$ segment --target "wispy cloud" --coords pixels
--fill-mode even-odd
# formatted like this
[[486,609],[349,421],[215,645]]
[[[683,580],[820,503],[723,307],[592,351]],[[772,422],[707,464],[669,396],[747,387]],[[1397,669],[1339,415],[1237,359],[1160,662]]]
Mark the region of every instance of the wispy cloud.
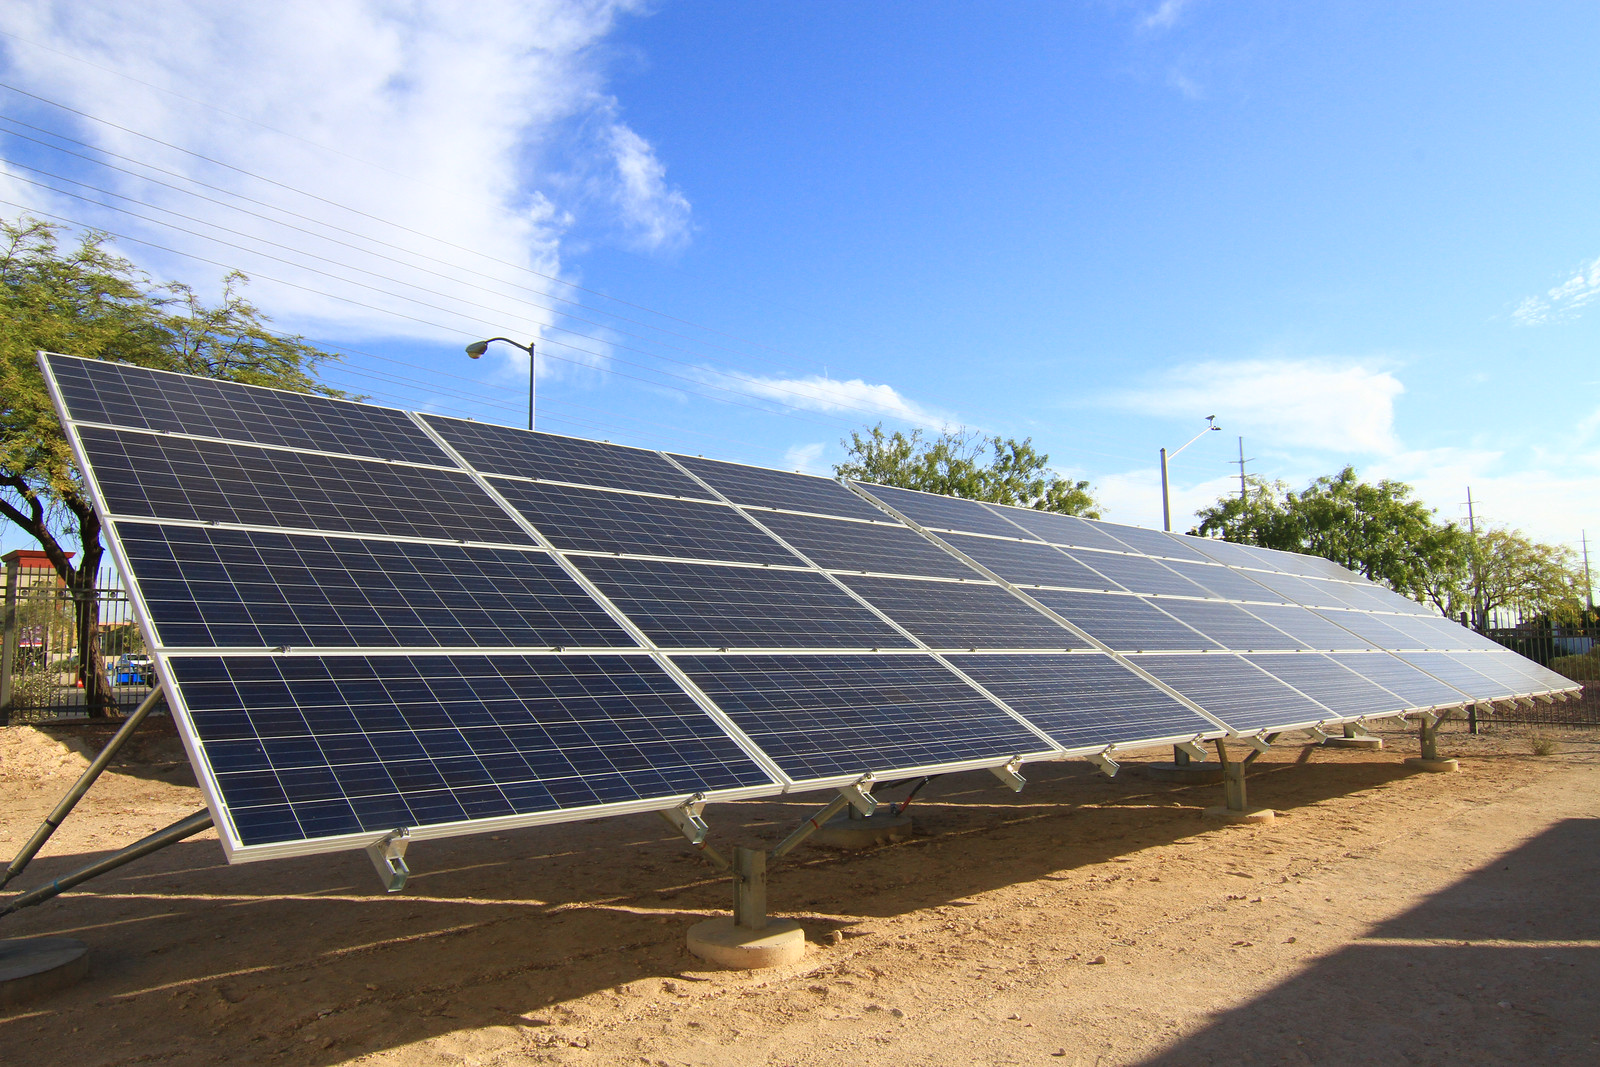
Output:
[[282,0],[269,11],[197,0],[84,0],[66,9],[53,0],[14,0],[0,9],[0,64],[7,81],[95,119],[6,93],[7,113],[126,157],[112,171],[18,141],[6,141],[9,157],[142,201],[141,220],[114,208],[130,205],[95,192],[99,207],[67,195],[85,190],[51,179],[54,192],[6,179],[6,189],[27,188],[24,204],[172,249],[119,241],[118,249],[157,275],[208,286],[222,271],[198,257],[241,268],[256,278],[251,295],[285,326],[332,339],[383,335],[437,339],[487,331],[536,338],[560,318],[547,294],[561,285],[521,271],[561,277],[563,248],[577,231],[618,232],[630,244],[652,250],[687,240],[691,206],[646,138],[623,122],[617,100],[606,92],[605,43],[620,18],[645,6],[635,0],[482,0],[470,5],[327,4],[321,0]]
[[1600,299],[1600,257],[1592,262],[1575,270],[1570,277],[1544,294],[1525,298],[1512,313],[1512,317],[1519,325],[1534,326],[1566,321],[1576,318],[1586,306]]
[[1394,432],[1394,400],[1405,388],[1390,372],[1361,365],[1318,360],[1255,360],[1230,362],[1206,362],[1175,368],[1143,388],[1121,392],[1106,398],[1117,407],[1156,416],[1194,418],[1215,413],[1223,426],[1278,446],[1307,447],[1329,452],[1387,454],[1399,448]]
[[912,401],[887,384],[872,384],[861,379],[837,380],[818,375],[795,378],[764,378],[730,375],[717,372],[707,375],[708,380],[724,388],[757,395],[793,408],[864,417],[885,417],[929,428],[942,428],[955,422],[949,415]]
[[784,455],[783,468],[801,473],[832,476],[832,467],[822,461],[826,446],[823,442],[792,445]]
[[1167,30],[1177,24],[1186,9],[1190,7],[1192,0],[1163,0],[1157,7],[1149,11],[1140,18],[1138,24],[1141,29],[1149,31]]

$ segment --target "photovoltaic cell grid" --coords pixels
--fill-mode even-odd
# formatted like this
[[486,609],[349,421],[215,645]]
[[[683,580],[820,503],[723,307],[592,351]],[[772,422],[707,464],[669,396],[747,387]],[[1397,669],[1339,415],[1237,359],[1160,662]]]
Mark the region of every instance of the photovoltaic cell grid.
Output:
[[[228,748],[226,805],[250,810],[251,843],[290,841],[503,816],[528,816],[726,788],[770,788],[766,774],[646,655],[200,656],[214,646],[383,647],[627,647],[631,639],[464,471],[307,454],[309,449],[451,462],[397,412],[206,381],[168,396],[159,385],[193,379],[60,358],[66,410],[154,429],[245,439],[224,445],[78,426],[84,452],[113,510],[126,516],[318,530],[344,537],[116,521],[161,631],[194,643],[168,665],[209,685],[207,713],[248,713],[267,768]],[[1459,649],[1416,660],[1484,691],[1567,687],[1565,681],[1510,653],[1472,652],[1483,640],[1330,563],[1058,515],[868,486],[947,542],[1120,651],[1324,647],[1349,651],[1256,656],[1276,677],[1231,654],[1141,656],[1135,661],[1240,730],[1397,708],[1461,703],[1467,694],[1353,636],[1354,622],[1389,648]],[[483,472],[523,516],[561,548],[660,648],[905,648],[905,639],[826,577],[816,573],[658,453],[428,416],[428,424]],[[719,493],[755,517],[933,648],[1000,650],[952,655],[964,671],[1067,747],[1206,733],[1209,723],[1103,654],[1019,654],[1025,648],[1082,648],[1084,641],[845,488],[825,479],[675,456]],[[674,655],[796,781],[1041,754],[1048,745],[929,656],[901,652],[796,654]],[[525,717],[552,714],[551,694],[583,727],[562,732],[552,751],[599,776],[563,772],[534,741]],[[387,708],[404,722],[382,731],[387,786],[339,713],[365,700],[359,739]],[[631,738],[664,714],[689,730],[676,763],[658,743],[616,748],[616,723]],[[521,731],[515,760],[499,749],[502,713]],[[1271,583],[1314,598],[1318,611],[1282,604]],[[388,540],[397,537],[499,543],[503,548]],[[155,393],[144,415],[112,398]],[[619,678],[642,703],[618,702]],[[1119,586],[1147,596],[1081,591]],[[964,578],[943,582],[858,574]],[[526,480],[601,486],[609,493]],[[718,567],[694,559],[765,564]]]
[[450,465],[447,456],[404,412],[300,393],[234,384],[180,374],[159,372],[96,361],[57,359],[52,364],[61,393],[77,420],[116,426],[436,465]]
[[230,657],[178,657],[171,661],[191,718],[241,842],[247,846],[453,823],[679,796],[702,790],[767,785],[770,780],[653,661],[643,656]]
[[710,494],[657,453],[646,450],[457,419],[429,415],[422,417],[475,469],[483,473],[587,485],[701,499],[709,498]]

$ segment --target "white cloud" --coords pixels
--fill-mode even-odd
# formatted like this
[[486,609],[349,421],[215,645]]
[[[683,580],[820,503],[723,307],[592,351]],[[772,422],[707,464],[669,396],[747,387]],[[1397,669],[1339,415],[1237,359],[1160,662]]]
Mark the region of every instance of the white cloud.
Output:
[[1191,0],[1163,0],[1157,7],[1140,18],[1139,27],[1144,30],[1164,30],[1172,28],[1180,19],[1185,9],[1189,7]]
[[929,428],[942,428],[952,424],[952,419],[947,415],[912,401],[887,384],[870,384],[861,379],[837,380],[819,375],[798,378],[776,379],[708,372],[707,380],[721,387],[770,399],[791,407],[837,414],[886,417]]
[[783,464],[784,469],[791,470],[801,473],[832,476],[832,466],[822,461],[826,446],[823,442],[792,445],[785,453]]
[[[619,119],[617,102],[604,92],[603,43],[620,17],[642,6],[632,0],[482,0],[470,5],[387,5],[288,0],[266,7],[177,0],[137,3],[16,0],[0,8],[5,79],[38,95],[221,162],[209,161],[9,93],[6,113],[178,175],[149,174],[183,192],[7,139],[11,157],[156,206],[126,208],[251,249],[247,252],[56,194],[33,193],[32,206],[244,270],[257,278],[249,293],[285,327],[332,338],[390,335],[441,340],[488,332],[545,339],[543,354],[594,362],[544,334],[561,315],[547,293],[563,295],[558,284],[522,273],[562,274],[562,243],[575,228],[621,229],[643,247],[666,247],[686,239],[690,206],[646,140]],[[177,277],[208,289],[222,268],[128,242],[117,248],[160,277]],[[560,179],[578,171],[598,176],[580,191]],[[175,221],[158,209],[180,211],[202,221]],[[184,178],[210,183],[229,192],[195,189]]]
[[1393,431],[1393,401],[1405,388],[1391,373],[1361,365],[1315,360],[1252,360],[1231,362],[1206,362],[1175,368],[1145,388],[1112,395],[1106,399],[1115,406],[1155,416],[1182,418],[1197,422],[1203,415],[1216,414],[1225,430],[1277,446],[1304,447],[1343,453],[1387,454],[1399,448]]
[[1575,270],[1570,277],[1541,296],[1526,297],[1511,314],[1519,325],[1533,326],[1566,321],[1576,318],[1586,306],[1600,298],[1600,257],[1592,262]]

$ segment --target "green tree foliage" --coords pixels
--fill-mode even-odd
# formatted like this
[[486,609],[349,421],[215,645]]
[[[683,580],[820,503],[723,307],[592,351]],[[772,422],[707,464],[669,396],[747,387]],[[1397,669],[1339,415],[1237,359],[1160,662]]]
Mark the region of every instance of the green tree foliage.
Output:
[[920,430],[887,432],[880,423],[865,433],[855,432],[843,442],[848,458],[834,467],[837,476],[907,489],[1094,518],[1100,515],[1088,481],[1066,479],[1048,470],[1049,457],[1036,451],[1029,438],[1022,441],[946,431],[929,441]]
[[295,337],[279,337],[268,330],[268,319],[240,295],[245,276],[231,273],[225,280],[222,303],[208,308],[187,286],[157,284],[107,248],[104,234],[90,233],[63,247],[60,226],[26,218],[0,224],[0,514],[36,539],[71,592],[76,608],[80,672],[90,713],[102,714],[110,698],[98,668],[98,623],[93,586],[103,559],[101,529],[44,385],[35,352],[44,350],[333,395],[338,391],[318,384],[313,375],[319,363],[334,357]]
[[1199,512],[1197,533],[1239,543],[1322,556],[1453,617],[1468,613],[1474,626],[1482,631],[1498,608],[1517,607],[1527,614],[1576,619],[1581,573],[1571,550],[1537,543],[1513,530],[1482,531],[1475,538],[1456,522],[1438,522],[1433,511],[1414,498],[1410,485],[1387,479],[1375,484],[1361,481],[1350,466],[1335,474],[1320,478],[1297,494],[1283,484],[1248,478],[1245,497],[1227,496]]

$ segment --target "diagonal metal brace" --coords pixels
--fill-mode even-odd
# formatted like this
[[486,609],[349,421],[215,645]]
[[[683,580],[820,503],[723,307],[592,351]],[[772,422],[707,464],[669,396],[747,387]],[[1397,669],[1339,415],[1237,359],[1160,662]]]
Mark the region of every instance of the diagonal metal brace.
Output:
[[1004,784],[1016,792],[1020,792],[1027,782],[1020,772],[1022,757],[1018,755],[1004,765],[990,768],[991,772]]
[[409,877],[410,871],[404,857],[409,841],[409,829],[401,826],[366,847],[366,851],[387,892],[392,893],[402,891]]
[[797,847],[828,821],[848,807],[853,807],[869,818],[877,809],[877,800],[871,796],[870,791],[874,783],[874,776],[869,771],[856,782],[840,788],[837,796],[814,815],[802,823],[771,852],[771,860],[775,862]]

